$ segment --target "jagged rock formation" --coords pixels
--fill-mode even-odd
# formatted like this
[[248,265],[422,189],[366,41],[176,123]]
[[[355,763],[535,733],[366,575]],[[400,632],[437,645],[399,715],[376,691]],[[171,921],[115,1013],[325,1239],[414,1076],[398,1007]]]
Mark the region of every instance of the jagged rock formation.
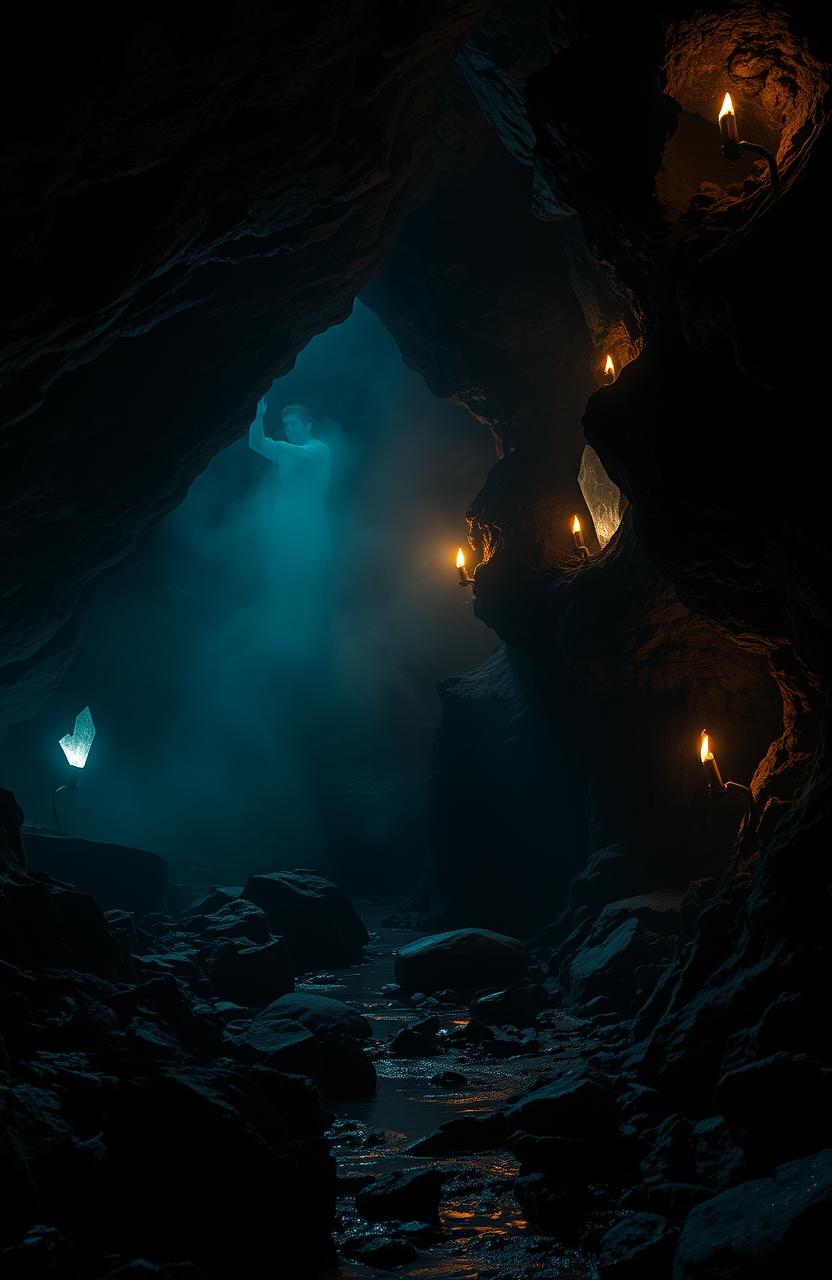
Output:
[[17,57],[4,78],[4,344],[0,353],[0,424],[4,630],[0,650],[0,724],[21,719],[54,688],[78,635],[83,609],[98,576],[135,550],[149,527],[177,504],[213,454],[243,433],[258,397],[313,335],[347,316],[357,292],[384,264],[405,213],[423,196],[436,90],[458,46],[488,0],[461,0],[404,11],[374,0],[317,0],[298,10],[245,3],[230,22],[148,15],[137,6],[80,28],[71,15],[56,14],[45,39],[33,15],[18,15]]

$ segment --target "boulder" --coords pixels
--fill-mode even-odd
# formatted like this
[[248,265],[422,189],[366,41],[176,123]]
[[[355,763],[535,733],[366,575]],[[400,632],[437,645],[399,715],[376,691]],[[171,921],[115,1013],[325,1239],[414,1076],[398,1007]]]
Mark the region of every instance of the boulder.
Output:
[[507,1113],[509,1132],[517,1131],[544,1137],[560,1137],[600,1143],[614,1138],[618,1132],[618,1113],[615,1096],[610,1089],[589,1077],[578,1075],[566,1075],[540,1086],[522,1097]]
[[141,1252],[149,1258],[180,1257],[207,1268],[211,1275],[263,1275],[263,1258],[272,1255],[276,1239],[287,1242],[302,1241],[309,1271],[326,1270],[333,1260],[330,1238],[335,1202],[335,1166],[323,1137],[324,1117],[319,1096],[306,1082],[263,1068],[241,1070],[225,1060],[209,1067],[173,1066],[133,1080],[121,1090],[106,1135],[108,1149],[107,1192],[96,1204],[97,1221],[128,1258]]
[[165,910],[169,888],[168,862],[158,854],[132,847],[24,830],[23,836],[30,869],[45,872],[54,878],[73,885],[83,892],[92,895],[103,909],[119,908],[141,914]]
[[253,903],[243,899],[236,899],[222,906],[213,913],[196,915],[185,920],[185,927],[210,940],[223,940],[231,938],[243,938],[252,943],[266,943],[270,936],[269,922],[264,912]]
[[826,1253],[829,1214],[832,1209],[832,1149],[825,1149],[808,1158],[781,1165],[771,1177],[744,1182],[695,1207],[686,1219],[675,1255],[672,1280],[781,1280],[784,1275],[819,1275],[819,1261]]
[[279,999],[265,1009],[247,1025],[230,1024],[223,1033],[227,1043],[247,1062],[265,1061],[283,1071],[309,1075],[333,1097],[367,1097],[375,1093],[376,1077],[374,1066],[355,1038],[336,1029],[327,1029],[321,1024],[315,1032],[300,1021],[286,1016]]
[[349,1242],[344,1248],[344,1252],[348,1252],[349,1256],[372,1267],[385,1270],[395,1268],[418,1257],[418,1251],[412,1242],[397,1237],[379,1236],[364,1236]]
[[469,994],[486,987],[514,983],[524,976],[528,963],[527,949],[524,943],[514,938],[484,929],[466,928],[427,936],[402,947],[395,955],[395,978],[401,986],[411,992],[430,992],[451,988]]
[[652,933],[645,929],[637,917],[633,916],[626,919],[606,935],[599,937],[596,929],[565,966],[564,974],[565,984],[575,1000],[584,1003],[600,995],[608,996],[616,1009],[622,1012],[632,1012],[637,1001],[635,971],[637,967],[664,958],[667,945],[662,935]]
[[360,960],[368,938],[367,931],[349,899],[332,883],[311,870],[298,869],[251,876],[241,896],[259,907],[266,913],[271,931],[284,937],[294,966],[298,969],[323,965],[348,965]]
[[667,1280],[679,1231],[667,1218],[651,1213],[633,1213],[607,1231],[600,1241],[598,1263],[598,1280]]
[[832,1146],[832,1071],[804,1055],[779,1052],[725,1073],[719,1081],[716,1092],[716,1101],[736,1142],[751,1159],[771,1165],[808,1154],[820,1146]]
[[214,949],[205,963],[211,986],[211,993],[221,999],[231,1001],[241,1005],[260,1007],[293,990],[294,982],[290,960],[283,938],[274,938],[262,945],[250,945],[247,940],[234,937]]
[[342,1001],[302,991],[295,991],[274,1001],[271,1007],[278,1016],[292,1019],[316,1034],[330,1035],[334,1033],[360,1040],[370,1039],[373,1035],[372,1025],[364,1016]]
[[366,1218],[378,1220],[416,1220],[433,1223],[437,1218],[443,1178],[437,1170],[405,1170],[398,1171],[378,1179],[372,1185],[357,1193],[357,1211]]
[[441,1155],[491,1150],[506,1146],[506,1117],[498,1112],[481,1118],[474,1116],[464,1116],[444,1122],[437,1130],[409,1146],[406,1151],[412,1155]]
[[395,1057],[416,1059],[422,1057],[441,1055],[442,1050],[435,1037],[427,1035],[411,1028],[406,1027],[399,1030],[394,1037],[390,1046],[390,1055]]

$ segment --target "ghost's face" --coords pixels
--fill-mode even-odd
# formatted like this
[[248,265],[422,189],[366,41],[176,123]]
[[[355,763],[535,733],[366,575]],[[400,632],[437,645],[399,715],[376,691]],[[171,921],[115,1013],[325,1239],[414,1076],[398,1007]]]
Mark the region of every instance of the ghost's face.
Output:
[[303,444],[309,441],[311,433],[309,422],[293,412],[284,415],[282,420],[286,439],[292,444]]

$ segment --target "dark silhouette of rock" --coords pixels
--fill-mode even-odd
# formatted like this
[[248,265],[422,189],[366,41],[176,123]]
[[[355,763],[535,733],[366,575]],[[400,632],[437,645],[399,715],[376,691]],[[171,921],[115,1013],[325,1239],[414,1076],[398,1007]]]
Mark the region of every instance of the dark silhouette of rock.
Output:
[[395,977],[405,990],[429,992],[448,987],[469,993],[488,986],[517,980],[525,974],[528,958],[525,944],[513,938],[487,930],[468,928],[427,936],[400,948],[395,957]]
[[599,1141],[608,1140],[617,1134],[619,1119],[615,1096],[609,1088],[585,1076],[575,1075],[556,1078],[524,1095],[507,1113],[509,1132],[516,1131],[540,1136]]
[[397,1032],[390,1044],[390,1053],[392,1057],[413,1058],[439,1055],[443,1051],[434,1036],[422,1033],[412,1028],[404,1027]]
[[374,1066],[362,1049],[363,1035],[359,1040],[345,1028],[355,1025],[355,1015],[348,1016],[339,1023],[327,1009],[317,1017],[308,1009],[304,1020],[288,1016],[279,998],[245,1025],[229,1024],[223,1035],[227,1043],[245,1062],[266,1062],[282,1070],[311,1076],[328,1093],[335,1097],[371,1096],[375,1091],[376,1078]]
[[294,984],[291,962],[283,938],[275,938],[261,945],[251,945],[246,938],[234,937],[216,947],[204,964],[210,981],[212,994],[245,1006],[260,1006],[268,1004],[285,993],[292,991]]
[[63,836],[26,832],[24,838],[30,866],[93,896],[103,909],[119,908],[140,914],[165,911],[169,886],[169,874],[167,861],[157,854],[142,849]]
[[602,1237],[599,1248],[598,1267],[599,1280],[666,1280],[669,1274],[679,1230],[668,1219],[652,1213],[634,1213],[615,1225]]
[[333,884],[313,871],[300,869],[253,876],[246,883],[242,898],[252,901],[266,913],[271,931],[284,937],[295,968],[351,964],[361,959],[368,937],[367,931],[347,897]]
[[304,991],[296,991],[274,1001],[271,1007],[278,1017],[286,1017],[298,1022],[312,1032],[325,1035],[335,1033],[351,1037],[357,1040],[371,1039],[374,1032],[369,1021],[360,1013],[342,1001]]
[[485,1117],[467,1116],[452,1119],[441,1124],[437,1130],[409,1146],[407,1151],[413,1155],[441,1155],[489,1150],[504,1146],[506,1139],[506,1117],[498,1112]]
[[437,1217],[443,1179],[438,1171],[405,1170],[396,1172],[378,1179],[370,1186],[360,1191],[357,1197],[357,1208],[359,1213],[370,1219],[407,1221],[413,1219],[432,1223]]
[[322,1132],[323,1115],[306,1083],[263,1068],[244,1072],[225,1062],[209,1067],[170,1068],[126,1084],[107,1130],[111,1192],[99,1206],[122,1249],[134,1248],[139,1238],[150,1255],[187,1256],[216,1274],[238,1270],[258,1276],[272,1249],[278,1224],[295,1239],[301,1238],[309,1267],[324,1266],[333,1260],[328,1231],[334,1206],[334,1164],[322,1139],[317,1144],[299,1141],[311,1122]]
[[723,1192],[692,1210],[685,1222],[675,1256],[672,1280],[775,1280],[787,1272],[813,1274],[824,1251],[832,1193],[832,1151],[824,1150],[806,1159],[781,1165],[773,1177],[753,1180]]

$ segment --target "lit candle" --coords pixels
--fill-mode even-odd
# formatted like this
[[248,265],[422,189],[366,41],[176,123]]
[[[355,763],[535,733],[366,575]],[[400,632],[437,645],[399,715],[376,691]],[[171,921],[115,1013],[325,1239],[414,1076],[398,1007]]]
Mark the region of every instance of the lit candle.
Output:
[[466,567],[463,549],[459,546],[456,561],[456,565],[458,573],[460,585],[469,585],[474,581],[469,575]]
[[719,125],[720,129],[723,155],[725,159],[733,161],[740,158],[741,152],[737,126],[736,116],[730,93],[726,92],[719,115]]
[[613,359],[611,355],[607,353],[604,369],[604,374],[607,381],[611,383],[615,381],[615,367]]
[[589,552],[584,541],[579,518],[576,513],[573,518],[572,527],[572,533],[575,546],[581,559],[585,560],[589,558]]
[[710,793],[725,791],[726,785],[723,781],[713,753],[710,749],[708,732],[703,730],[700,737],[700,758],[705,774]]

